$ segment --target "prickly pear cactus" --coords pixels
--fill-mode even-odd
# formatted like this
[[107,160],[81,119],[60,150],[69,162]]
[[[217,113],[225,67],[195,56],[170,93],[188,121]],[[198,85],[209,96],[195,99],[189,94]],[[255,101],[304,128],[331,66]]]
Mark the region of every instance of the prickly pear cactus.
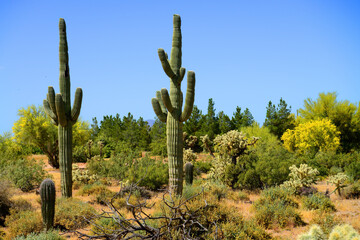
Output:
[[191,162],[187,162],[185,165],[185,180],[186,184],[192,185],[193,181],[193,171],[194,167],[192,163]]
[[72,125],[75,124],[80,113],[83,92],[81,88],[77,88],[75,94],[75,100],[72,108],[71,109],[70,92],[70,79],[68,59],[68,50],[66,32],[66,27],[64,19],[61,18],[59,22],[59,32],[60,38],[59,49],[60,71],[59,81],[60,89],[60,93],[56,94],[52,86],[49,87],[47,97],[43,104],[46,112],[51,118],[53,123],[58,126],[59,150],[59,158],[61,177],[61,188],[62,196],[67,197],[72,197]]
[[169,167],[169,181],[170,191],[178,195],[182,195],[183,183],[183,129],[182,131],[183,124],[190,116],[193,108],[195,92],[195,73],[191,71],[188,71],[187,76],[187,89],[184,110],[182,110],[183,100],[183,95],[181,91],[181,83],[185,74],[185,68],[181,68],[182,60],[182,53],[181,49],[182,45],[181,24],[181,20],[179,15],[173,15],[173,38],[170,59],[163,49],[158,49],[158,54],[163,68],[166,74],[170,79],[170,93],[164,88],[156,92],[156,98],[152,98],[152,105],[155,113],[160,120],[167,123],[167,147]]
[[56,195],[55,186],[54,182],[50,179],[46,179],[41,183],[40,188],[41,206],[41,210],[43,219],[44,227],[45,225],[46,230],[48,230],[53,227],[55,211],[55,203]]

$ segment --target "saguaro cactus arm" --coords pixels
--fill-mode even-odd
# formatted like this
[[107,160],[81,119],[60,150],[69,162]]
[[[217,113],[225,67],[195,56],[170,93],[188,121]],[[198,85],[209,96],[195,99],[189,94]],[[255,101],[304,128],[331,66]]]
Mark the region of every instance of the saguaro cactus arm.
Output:
[[160,60],[165,73],[166,73],[169,78],[173,79],[176,75],[171,68],[170,64],[168,60],[167,55],[163,49],[161,48],[159,48],[158,51],[159,58]]
[[59,124],[63,127],[65,127],[67,123],[67,121],[65,111],[65,104],[64,102],[61,94],[56,94],[55,99],[56,110],[59,122]]
[[73,107],[71,111],[71,119],[74,124],[77,120],[80,113],[81,108],[82,100],[83,93],[81,88],[77,88],[75,94],[75,99],[73,105]]
[[160,91],[157,91],[156,94],[156,98],[152,98],[152,104],[154,111],[161,122],[166,122],[167,118],[167,113],[166,108],[162,100]]
[[180,120],[182,122],[186,121],[190,116],[192,112],[193,108],[195,92],[195,73],[192,71],[188,71],[187,78],[187,90],[186,94],[185,103],[184,109],[181,115]]
[[164,89],[161,89],[161,97],[164,104],[168,111],[168,112],[172,113],[173,112],[173,108],[170,98],[169,94],[166,88],[162,88]]

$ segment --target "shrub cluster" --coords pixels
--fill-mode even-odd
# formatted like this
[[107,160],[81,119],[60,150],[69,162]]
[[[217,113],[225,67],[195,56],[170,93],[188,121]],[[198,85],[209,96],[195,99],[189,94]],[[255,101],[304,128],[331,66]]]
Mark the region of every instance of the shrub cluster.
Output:
[[312,210],[320,210],[325,212],[329,212],[336,211],[335,205],[331,202],[330,198],[321,193],[314,193],[316,194],[311,194],[313,195],[303,197],[302,202],[305,209]]

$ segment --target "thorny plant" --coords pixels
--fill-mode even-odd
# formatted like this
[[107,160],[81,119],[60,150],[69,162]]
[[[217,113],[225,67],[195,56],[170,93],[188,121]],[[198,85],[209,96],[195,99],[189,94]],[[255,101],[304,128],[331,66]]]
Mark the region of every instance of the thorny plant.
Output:
[[[124,193],[122,185],[120,190],[107,204],[109,211],[102,210],[101,214],[95,216],[91,219],[84,219],[96,228],[92,230],[96,235],[90,235],[76,231],[80,239],[155,239],[199,239],[196,237],[205,233],[210,233],[209,227],[213,224],[216,237],[218,229],[215,222],[207,223],[207,227],[200,222],[203,212],[211,207],[204,199],[204,204],[194,209],[189,207],[188,204],[202,194],[204,190],[194,195],[184,199],[172,196],[170,191],[165,191],[162,196],[161,215],[155,216],[145,212],[153,207],[156,203],[150,204],[145,200],[141,201],[137,200],[135,204],[129,202],[131,196],[138,184],[132,184],[129,192],[126,198],[126,207],[131,214],[131,217],[127,217],[114,206],[114,201],[118,196],[122,197]],[[110,219],[115,222],[116,229],[102,226],[95,221],[100,218]],[[150,224],[151,221],[157,221],[156,227]]]

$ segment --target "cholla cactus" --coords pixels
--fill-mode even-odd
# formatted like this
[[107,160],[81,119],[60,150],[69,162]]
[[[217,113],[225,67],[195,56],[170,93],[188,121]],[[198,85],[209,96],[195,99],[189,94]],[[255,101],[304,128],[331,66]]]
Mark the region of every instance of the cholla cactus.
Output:
[[299,240],[327,240],[325,239],[332,240],[360,240],[360,236],[358,232],[351,226],[347,224],[342,224],[344,225],[339,225],[335,227],[334,228],[329,235],[328,239],[322,230],[318,225],[312,225],[310,229],[307,233],[301,235],[296,239]]
[[197,160],[197,155],[190,149],[183,149],[183,158],[185,163],[188,162],[195,162],[196,158]]
[[193,135],[189,135],[185,132],[183,132],[183,136],[184,148],[189,149],[193,149],[195,146],[198,140],[198,138],[197,137]]
[[316,183],[316,177],[319,173],[318,169],[314,169],[306,164],[301,164],[299,168],[294,165],[288,168],[291,170],[290,175],[289,173],[290,178],[291,179],[285,182],[280,186],[288,188],[292,190],[296,193],[300,188],[305,187],[309,187],[313,184]]
[[329,178],[328,182],[336,186],[335,190],[333,192],[337,191],[340,197],[341,195],[341,189],[345,187],[347,185],[343,184],[348,180],[348,176],[346,174],[342,173],[338,173],[338,174],[331,176]]
[[299,240],[325,240],[326,238],[325,234],[324,233],[320,227],[321,226],[316,225],[312,225],[309,231],[308,232],[301,235],[296,239]]
[[212,167],[209,172],[208,177],[210,179],[220,182],[225,182],[225,173],[227,168],[231,163],[229,159],[221,156],[216,156],[212,162]]
[[205,152],[209,152],[211,156],[215,156],[214,155],[212,150],[213,144],[208,135],[203,135],[205,136],[201,136],[200,138],[202,142],[203,151]]
[[244,153],[248,146],[255,144],[258,138],[253,138],[250,142],[249,140],[244,134],[236,130],[232,130],[222,135],[218,135],[214,140],[214,148],[215,152],[222,156],[229,157],[232,159],[232,163],[236,165],[237,158]]
[[86,169],[80,169],[77,164],[73,164],[72,167],[73,170],[72,171],[73,182],[86,183],[84,184],[96,182],[99,178],[98,177],[96,174],[90,174],[90,172]]
[[351,226],[347,224],[342,224],[344,225],[339,225],[335,227],[332,231],[329,236],[329,240],[360,240],[360,236],[358,232]]

